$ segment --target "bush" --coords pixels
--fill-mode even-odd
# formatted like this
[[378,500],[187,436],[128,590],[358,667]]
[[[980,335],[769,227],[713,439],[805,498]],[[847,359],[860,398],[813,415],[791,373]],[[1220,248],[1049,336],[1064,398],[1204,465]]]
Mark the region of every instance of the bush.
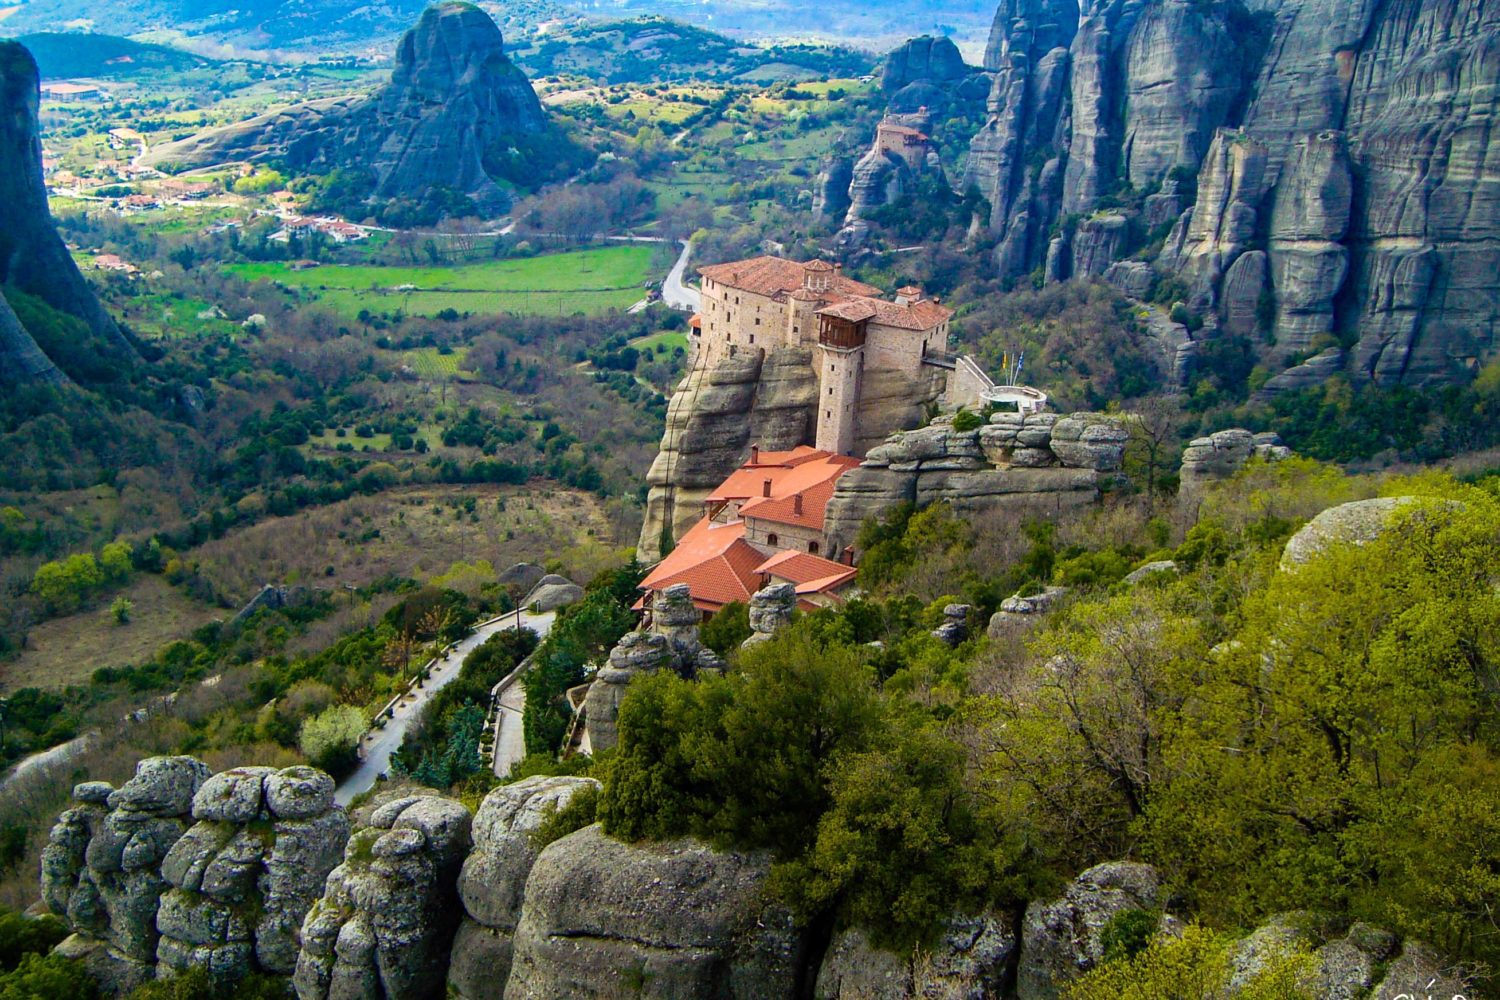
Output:
[[703,643],[721,656],[727,656],[753,634],[749,624],[748,604],[738,601],[733,601],[727,604],[700,628],[700,638]]
[[17,968],[25,956],[45,954],[68,935],[67,927],[59,918],[49,915],[31,918],[10,910],[0,910],[0,972],[8,972]]
[[1192,924],[1179,937],[1161,936],[1134,957],[1108,962],[1063,989],[1063,1000],[1155,1000],[1164,996],[1179,1000],[1225,1000],[1232,995],[1237,1000],[1312,1000],[1316,995],[1308,985],[1313,981],[1314,963],[1308,954],[1291,951],[1267,957],[1261,970],[1231,994],[1229,986],[1231,976],[1230,941]]
[[80,964],[57,956],[30,954],[22,959],[17,968],[0,976],[0,1000],[94,1000],[98,995],[97,985]]
[[299,732],[299,748],[312,764],[338,778],[352,771],[358,762],[357,751],[360,740],[369,726],[363,711],[354,705],[337,705],[304,722]]

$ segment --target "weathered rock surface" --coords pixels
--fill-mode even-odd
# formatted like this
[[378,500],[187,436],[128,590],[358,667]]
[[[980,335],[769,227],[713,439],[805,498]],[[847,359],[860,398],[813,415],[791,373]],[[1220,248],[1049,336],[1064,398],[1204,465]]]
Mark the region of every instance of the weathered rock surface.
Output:
[[1070,415],[998,413],[980,430],[956,432],[948,422],[894,435],[886,443],[870,450],[861,466],[840,477],[826,511],[825,526],[833,552],[851,544],[865,520],[883,516],[902,503],[930,504],[945,501],[962,514],[1003,508],[1027,515],[1047,516],[1097,500],[1099,477],[1119,470],[1128,433],[1118,418],[1097,414]]
[[1050,586],[1037,593],[1023,596],[1019,593],[1004,600],[988,624],[987,634],[993,638],[999,638],[1015,627],[1028,625],[1054,609],[1070,592],[1068,587]]
[[1365,544],[1379,538],[1389,527],[1393,518],[1404,508],[1419,501],[1414,497],[1382,497],[1348,503],[1323,511],[1294,535],[1283,550],[1282,567],[1287,568],[1307,563],[1331,546],[1341,544]]
[[527,878],[539,853],[532,840],[532,834],[583,790],[600,788],[599,782],[589,778],[536,776],[492,791],[484,799],[473,821],[473,848],[460,872],[458,887],[465,914],[454,943],[447,979],[450,994],[464,1000],[501,1000],[510,971],[514,932],[520,920]]
[[1248,464],[1252,458],[1268,461],[1280,461],[1291,456],[1291,451],[1283,445],[1278,435],[1271,433],[1254,434],[1245,429],[1228,429],[1192,441],[1184,451],[1180,473],[1180,495],[1185,501],[1194,498],[1209,484],[1231,478]]
[[770,352],[763,361],[757,354],[729,358],[713,368],[694,367],[680,385],[670,402],[660,449],[646,478],[651,488],[639,547],[643,560],[661,557],[663,534],[676,540],[701,517],[702,501],[747,457],[752,442],[768,450],[785,450],[811,440],[818,382],[810,349],[784,347]]
[[1097,965],[1103,957],[1101,931],[1116,914],[1132,909],[1156,910],[1162,902],[1159,876],[1151,866],[1127,862],[1105,863],[1085,871],[1066,888],[1062,897],[1050,902],[1033,902],[1026,909],[1016,987],[1018,1000],[1054,1000],[1067,983]]
[[846,930],[834,939],[817,974],[814,996],[819,1000],[911,1000],[940,997],[952,1000],[989,1000],[1002,995],[1009,962],[1018,944],[1010,919],[999,914],[954,918],[932,951],[904,956],[873,948],[862,930]]
[[[55,228],[48,204],[37,115],[40,101],[38,68],[29,51],[18,42],[0,39],[0,283],[41,299],[54,309],[83,321],[95,342],[93,349],[110,354],[123,364],[136,359],[135,349],[111,318],[79,270]],[[29,332],[24,329],[8,304],[0,301],[0,385],[61,384],[68,379],[46,355]]]
[[526,597],[522,603],[524,607],[535,607],[544,613],[554,611],[581,601],[584,597],[584,589],[563,576],[551,574],[543,577]]
[[521,921],[516,933],[512,973],[504,995],[509,1000],[598,996],[765,998],[794,995],[805,944],[788,914],[763,899],[770,858],[760,854],[719,853],[691,839],[658,844],[627,845],[607,838],[596,825],[555,841],[537,858],[527,883]]
[[796,589],[791,583],[769,585],[753,595],[748,608],[749,624],[753,634],[743,642],[742,648],[747,648],[771,640],[775,634],[789,624],[797,607]]
[[608,664],[598,672],[584,700],[585,724],[591,751],[596,752],[617,745],[619,708],[628,685],[639,674],[671,669],[687,679],[706,672],[723,670],[721,657],[700,642],[699,630],[702,614],[693,603],[690,588],[685,584],[677,584],[654,596],[648,629],[627,633],[611,651]]
[[500,212],[510,205],[507,175],[545,172],[542,166],[513,165],[514,150],[547,131],[548,120],[526,76],[506,58],[501,32],[489,15],[472,4],[448,0],[427,9],[399,44],[391,82],[370,98],[324,100],[285,109],[156,149],[149,158],[154,163],[197,167],[239,159],[257,161],[284,160],[295,166],[356,164],[373,174],[373,198],[421,197],[436,186],[470,197],[485,212]]
[[970,73],[956,45],[947,37],[921,36],[908,41],[887,56],[882,75],[882,89],[892,110],[899,112],[915,112],[924,107],[942,106],[961,91],[959,85]]
[[349,835],[348,817],[333,802],[334,782],[327,774],[305,766],[284,769],[248,767],[232,769],[210,777],[193,798],[192,813],[197,822],[176,842],[161,864],[162,876],[171,887],[163,896],[157,918],[159,976],[205,967],[216,982],[231,983],[254,971],[290,975],[296,967],[299,947],[297,937],[308,910],[323,893],[324,881],[341,857]]
[[462,913],[456,881],[471,844],[471,813],[459,802],[435,796],[398,798],[375,809],[367,826],[356,831],[346,845],[343,862],[329,874],[323,895],[312,906],[301,929],[301,949],[292,981],[301,1000],[378,997],[393,1000],[420,1000],[443,993],[452,941]]
[[117,790],[97,781],[75,786],[74,797],[78,805],[62,814],[52,831],[42,857],[42,896],[51,911],[67,920],[76,937],[75,951],[90,954],[89,967],[111,989],[124,990],[155,975],[158,941],[158,910],[170,882],[163,876],[163,862],[188,829],[194,796],[210,773],[203,763],[191,757],[160,757],[141,760],[134,776]]
[[[1259,331],[1251,319],[1264,291],[1276,307],[1272,336],[1250,338],[1270,365],[1332,336],[1354,347],[1341,357],[1345,374],[1386,384],[1462,381],[1500,352],[1493,330],[1500,313],[1500,248],[1490,236],[1500,221],[1500,159],[1492,155],[1492,121],[1500,107],[1500,13],[1482,0],[1276,0],[1215,4],[1181,0],[1086,0],[1077,12],[1046,0],[1002,0],[984,61],[994,76],[989,120],[972,141],[964,187],[976,185],[990,203],[989,228],[999,242],[994,262],[1002,278],[1019,279],[1044,266],[1049,280],[1105,274],[1097,231],[1082,246],[1049,236],[1071,217],[1087,219],[1101,210],[1140,209],[1148,222],[1113,258],[1140,250],[1151,234],[1180,214],[1163,250],[1147,263],[1186,280],[1189,308],[1243,337]],[[1242,254],[1265,253],[1268,258],[1232,272]]]

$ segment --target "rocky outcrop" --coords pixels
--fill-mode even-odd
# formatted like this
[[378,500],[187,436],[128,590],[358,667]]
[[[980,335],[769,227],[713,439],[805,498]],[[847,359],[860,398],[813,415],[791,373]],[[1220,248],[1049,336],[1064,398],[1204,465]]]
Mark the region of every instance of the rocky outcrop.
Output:
[[1049,586],[1036,593],[1023,595],[1019,593],[1004,600],[988,624],[987,633],[991,638],[998,638],[1015,628],[1029,625],[1056,608],[1070,592],[1069,587]]
[[471,814],[461,803],[433,795],[400,797],[373,810],[368,825],[356,831],[345,846],[343,862],[328,875],[325,892],[312,906],[301,929],[301,949],[292,981],[301,1000],[377,997],[392,1000],[416,1000],[442,994],[449,966],[449,952],[462,912],[457,890],[459,872],[470,849]]
[[391,81],[369,99],[333,99],[284,109],[154,150],[149,159],[155,163],[195,168],[234,160],[285,161],[298,169],[354,165],[370,172],[372,199],[421,198],[432,188],[443,188],[471,198],[482,212],[498,213],[510,207],[510,183],[522,177],[548,174],[552,163],[516,163],[517,150],[529,148],[549,129],[547,118],[526,76],[505,55],[502,33],[490,16],[473,4],[449,0],[426,9],[415,27],[399,42]]
[[907,134],[898,135],[894,140],[887,136],[887,129],[894,128],[929,135],[933,126],[933,117],[925,104],[906,113],[894,112],[886,115],[878,129],[876,139],[870,150],[854,164],[848,191],[849,203],[846,221],[851,223],[868,218],[879,209],[893,204],[913,191],[919,176],[926,172],[943,177],[942,164],[935,147],[927,139]]
[[882,75],[882,89],[891,110],[898,112],[915,112],[922,108],[936,108],[946,105],[952,97],[964,97],[962,84],[971,73],[956,45],[947,37],[922,36],[908,41],[887,56]]
[[703,615],[693,603],[689,586],[679,583],[654,596],[650,614],[650,628],[627,633],[611,651],[608,664],[599,671],[589,688],[584,703],[585,722],[590,750],[595,753],[617,745],[619,708],[629,684],[637,675],[669,669],[688,679],[705,672],[722,670],[724,665],[719,656],[701,642],[698,630]]
[[50,910],[67,921],[77,940],[70,942],[69,953],[84,959],[92,974],[111,992],[125,992],[155,975],[158,944],[158,909],[170,883],[163,875],[163,862],[189,828],[194,797],[210,773],[203,763],[191,757],[160,757],[141,760],[133,777],[117,790],[102,782],[87,782],[74,787],[75,807],[60,815],[42,855],[42,896]]
[[950,421],[892,436],[887,443],[871,450],[862,465],[840,477],[826,511],[825,529],[834,552],[852,543],[864,521],[883,516],[903,503],[928,504],[944,502],[965,515],[1000,508],[1031,516],[1048,516],[1096,501],[1101,477],[1119,471],[1128,434],[1118,418],[1096,414],[1075,415],[996,413],[989,424],[975,431],[954,431]]
[[742,648],[748,648],[771,640],[777,632],[789,625],[797,607],[796,589],[791,583],[769,585],[753,595],[748,608],[749,625],[753,633],[742,643]]
[[589,778],[536,776],[492,791],[485,798],[472,822],[473,849],[464,863],[457,883],[465,912],[453,946],[447,981],[450,995],[462,1000],[501,1000],[510,973],[514,934],[521,917],[526,884],[539,852],[532,835],[582,791],[600,788],[599,782]]
[[663,555],[663,535],[676,540],[701,517],[703,500],[745,459],[753,442],[768,450],[784,450],[812,440],[818,382],[810,349],[778,348],[763,359],[755,355],[728,358],[714,368],[694,367],[679,386],[669,405],[660,449],[646,478],[650,488],[639,550],[648,561]]
[[516,932],[511,976],[505,992],[506,999],[602,996],[761,998],[795,996],[805,944],[789,913],[764,899],[771,858],[766,855],[716,851],[694,840],[628,845],[608,838],[594,825],[552,843],[536,860],[527,883],[520,924]]
[[[84,322],[94,341],[91,349],[112,355],[122,364],[136,359],[135,349],[106,311],[79,270],[55,228],[48,205],[37,116],[39,108],[39,72],[30,52],[16,41],[0,40],[0,285],[10,286],[43,300],[50,307]],[[0,385],[59,384],[67,379],[15,317],[10,306],[0,301]]]
[[1017,943],[1011,920],[1002,915],[989,914],[952,919],[933,949],[902,956],[873,947],[864,932],[852,928],[839,934],[830,946],[817,975],[814,996],[819,1000],[913,1000],[938,996],[952,1000],[987,1000],[1001,995]]
[[1280,461],[1292,455],[1275,433],[1254,434],[1244,429],[1231,429],[1193,440],[1184,451],[1180,473],[1180,496],[1186,500],[1198,496],[1207,485],[1231,478],[1248,464],[1253,457],[1268,461]]
[[975,611],[974,606],[963,604],[948,604],[943,609],[943,622],[932,632],[933,636],[951,648],[956,648],[969,639],[971,631],[968,621]]
[[273,611],[304,606],[316,600],[316,592],[309,587],[266,584],[235,616],[232,622],[236,624],[242,623],[260,611]]
[[1095,967],[1103,959],[1102,931],[1112,918],[1127,910],[1157,911],[1164,902],[1159,875],[1151,866],[1127,862],[1111,862],[1086,870],[1065,889],[1061,898],[1048,902],[1037,901],[1027,907],[1022,930],[1021,955],[1017,971],[1016,994],[1019,1000],[1055,1000],[1068,982]]
[[161,865],[161,875],[171,888],[163,895],[156,923],[161,936],[157,949],[160,976],[206,968],[214,982],[232,983],[255,971],[289,976],[297,966],[298,936],[308,910],[323,893],[325,878],[339,861],[349,836],[349,820],[333,800],[335,783],[327,774],[308,767],[285,768],[245,767],[222,772],[207,779],[192,800],[192,816],[198,821],[174,844]]
[[1343,242],[1349,228],[1353,181],[1345,137],[1339,132],[1324,132],[1304,138],[1278,186],[1271,219],[1270,270],[1278,308],[1274,331],[1277,349],[1289,353],[1302,352],[1334,332],[1334,300],[1342,288],[1348,272],[1349,251]]

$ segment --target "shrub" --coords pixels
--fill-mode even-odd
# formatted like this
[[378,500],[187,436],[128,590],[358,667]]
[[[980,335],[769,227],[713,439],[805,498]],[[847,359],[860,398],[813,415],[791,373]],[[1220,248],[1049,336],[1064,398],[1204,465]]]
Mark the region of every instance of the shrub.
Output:
[[299,747],[312,764],[339,778],[353,769],[357,762],[357,747],[368,726],[364,712],[354,705],[337,705],[304,722],[299,733]]

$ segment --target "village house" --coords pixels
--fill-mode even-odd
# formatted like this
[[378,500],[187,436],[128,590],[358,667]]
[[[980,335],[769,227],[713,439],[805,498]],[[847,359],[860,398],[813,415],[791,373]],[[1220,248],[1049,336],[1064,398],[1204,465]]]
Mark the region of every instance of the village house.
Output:
[[100,98],[105,95],[99,86],[84,84],[78,84],[67,82],[43,83],[40,88],[42,96],[60,102],[69,103]]
[[790,583],[796,588],[800,605],[806,609],[842,603],[841,595],[853,582],[857,573],[845,552],[833,560],[824,531],[825,511],[839,477],[859,464],[855,459],[804,446],[791,451],[771,453],[753,447],[748,461],[728,477],[704,503],[704,516],[642,582],[643,598],[637,607],[648,612],[654,596],[677,584],[688,584],[696,607],[708,618],[733,601],[746,602],[755,592],[772,583]]

